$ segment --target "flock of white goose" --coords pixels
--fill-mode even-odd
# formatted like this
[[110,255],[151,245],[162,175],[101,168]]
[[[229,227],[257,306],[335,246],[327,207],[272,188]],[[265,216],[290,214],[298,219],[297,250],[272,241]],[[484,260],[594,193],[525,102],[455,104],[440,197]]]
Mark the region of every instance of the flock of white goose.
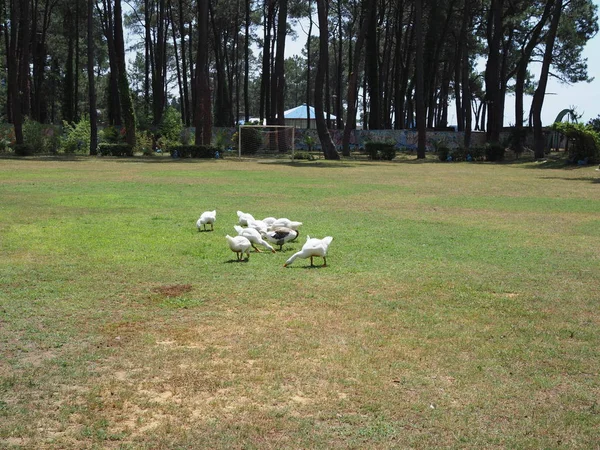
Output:
[[[273,253],[277,253],[271,244],[278,245],[280,252],[285,243],[295,240],[299,234],[298,229],[303,223],[283,218],[268,217],[257,221],[251,214],[237,211],[238,219],[238,224],[233,226],[238,235],[234,236],[226,235],[226,239],[230,248],[236,255],[238,261],[242,261],[246,253],[246,260],[249,260],[251,246],[257,252],[261,252],[257,245],[263,246]],[[327,265],[326,256],[328,248],[333,239],[330,235],[322,239],[312,238],[307,235],[307,240],[300,251],[295,253],[284,263],[285,268],[299,258],[310,258],[313,267],[313,257],[322,257],[324,262],[323,266]],[[205,230],[208,224],[213,231],[216,218],[216,210],[203,212],[197,222],[198,231]]]

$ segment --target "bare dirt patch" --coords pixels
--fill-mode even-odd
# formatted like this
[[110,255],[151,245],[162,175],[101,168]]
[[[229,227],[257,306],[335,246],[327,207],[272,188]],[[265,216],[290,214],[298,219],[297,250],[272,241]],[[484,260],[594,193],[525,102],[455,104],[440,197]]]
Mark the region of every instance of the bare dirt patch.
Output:
[[153,289],[153,292],[166,298],[175,298],[190,292],[193,288],[191,284],[178,284],[174,285],[166,285],[157,287]]

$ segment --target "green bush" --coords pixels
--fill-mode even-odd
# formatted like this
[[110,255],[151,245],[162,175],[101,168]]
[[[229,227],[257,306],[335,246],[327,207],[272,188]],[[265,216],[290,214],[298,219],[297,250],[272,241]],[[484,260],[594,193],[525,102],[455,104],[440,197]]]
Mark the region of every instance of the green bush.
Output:
[[241,154],[247,155],[254,154],[262,147],[263,143],[263,138],[262,134],[258,129],[252,128],[243,128],[241,139]]
[[214,146],[206,146],[202,145],[198,146],[194,145],[179,145],[173,146],[170,150],[172,155],[177,157],[184,158],[198,158],[207,159],[214,158],[217,152],[219,152],[219,155],[222,159],[223,155],[219,148]]
[[462,147],[458,147],[451,150],[450,155],[452,156],[452,160],[455,161],[465,161],[467,158],[467,150]]
[[487,143],[485,147],[485,157],[486,161],[491,161],[491,162],[504,160],[505,148],[502,144],[493,142],[491,143]]
[[31,156],[35,154],[34,148],[33,148],[27,144],[15,144],[13,148],[14,148],[14,151],[15,155],[20,156]]
[[49,125],[45,125],[30,119],[26,118],[22,126],[24,144],[28,146],[33,153],[57,153],[58,151],[60,140],[60,134],[57,127]]
[[72,154],[77,153],[88,154],[90,145],[91,135],[91,125],[88,117],[84,117],[76,124],[71,124],[63,120],[63,135],[61,141],[61,149],[63,152]]
[[124,142],[125,138],[125,128],[118,128],[115,126],[108,126],[101,130],[100,135],[100,140],[105,143],[120,143]]
[[550,128],[566,136],[569,141],[568,157],[570,162],[575,163],[582,162],[592,164],[600,161],[600,134],[595,131],[593,126],[574,123],[562,122],[556,122]]
[[168,107],[165,111],[162,118],[159,129],[159,134],[167,139],[171,142],[175,142],[179,143],[181,140],[181,135],[183,128],[181,120],[181,114],[178,110],[173,107]]
[[151,133],[148,131],[142,131],[136,130],[136,144],[134,148],[134,152],[141,153],[146,156],[151,156],[153,152],[152,153],[153,147],[153,142]]
[[318,159],[315,155],[307,151],[303,152],[301,151],[299,152],[295,152],[294,155],[294,159],[297,160],[307,160],[312,161]]
[[129,157],[133,156],[133,149],[130,145],[123,143],[99,143],[99,154],[107,156],[125,156]]
[[437,151],[438,157],[440,161],[447,161],[450,154],[450,148],[445,145],[440,145],[438,146],[437,147]]
[[395,143],[389,142],[365,142],[365,148],[367,153],[370,159],[374,160],[378,159],[387,160],[393,160],[396,155],[396,150]]
[[467,155],[471,155],[471,160],[476,161],[483,161],[486,155],[484,147],[470,147],[467,151]]

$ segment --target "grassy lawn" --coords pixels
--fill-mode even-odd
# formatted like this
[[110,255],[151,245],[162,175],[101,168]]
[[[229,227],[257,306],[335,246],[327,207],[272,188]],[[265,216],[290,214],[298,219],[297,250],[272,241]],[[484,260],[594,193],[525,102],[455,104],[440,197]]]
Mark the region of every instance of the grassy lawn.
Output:
[[[0,448],[259,448],[598,448],[600,440],[600,173],[593,168],[572,168],[524,162],[516,164],[454,163],[403,161],[391,163],[347,162],[192,161],[84,158],[69,160],[0,160]],[[238,209],[257,217],[286,217],[304,222],[299,239],[276,253],[252,253],[249,262],[238,263],[223,237],[234,233]],[[307,259],[284,268],[282,263],[303,245],[306,237],[333,236],[326,267],[311,268]],[[198,232],[194,224],[203,211],[217,209],[215,232]]]

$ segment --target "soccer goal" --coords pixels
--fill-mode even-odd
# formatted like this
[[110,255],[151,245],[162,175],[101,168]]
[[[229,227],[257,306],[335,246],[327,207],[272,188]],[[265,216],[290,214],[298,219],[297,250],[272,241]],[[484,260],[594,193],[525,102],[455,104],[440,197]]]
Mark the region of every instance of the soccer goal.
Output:
[[243,155],[279,156],[284,155],[289,155],[293,160],[295,147],[294,141],[295,137],[295,127],[291,126],[273,125],[241,125],[239,129],[238,146],[239,158]]

